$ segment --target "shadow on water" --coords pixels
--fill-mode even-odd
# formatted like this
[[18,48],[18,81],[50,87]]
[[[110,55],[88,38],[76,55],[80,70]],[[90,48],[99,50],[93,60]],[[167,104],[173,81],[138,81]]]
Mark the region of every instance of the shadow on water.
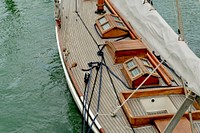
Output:
[[62,67],[60,60],[60,58],[58,54],[57,52],[57,54],[53,55],[52,60],[53,61],[49,62],[49,65],[53,64],[57,64],[58,65],[54,65],[50,68],[49,69],[48,71],[50,72],[50,76],[49,74],[51,80],[55,82],[60,82],[57,80],[58,76],[59,78],[61,74],[64,80],[65,79],[64,76],[63,70]]
[[[17,44],[17,37],[21,35],[24,24],[21,24],[25,22],[21,21],[22,17],[20,17],[20,10],[19,10],[17,5],[15,1],[11,0],[4,0],[3,2],[4,6],[4,10],[2,7],[2,11],[4,11],[4,13],[2,19],[0,21],[0,35],[1,33],[0,40],[0,45],[4,45],[5,52],[6,51],[7,51],[5,55],[6,55],[13,52],[13,51],[17,51],[14,49],[17,49],[18,51],[17,45],[14,44]],[[11,44],[13,45],[8,45]]]
[[19,16],[19,14],[20,16],[19,11],[17,7],[17,4],[12,0],[6,0],[4,1],[6,5],[5,4],[5,9],[6,7],[7,11],[14,15]]
[[[72,97],[66,81],[65,74],[64,74],[60,59],[59,54],[58,52],[53,52],[51,56],[51,59],[47,66],[46,70],[48,73],[50,81],[43,84],[43,86],[45,89],[45,90],[40,96],[42,97],[46,95],[44,94],[48,92],[46,91],[51,91],[55,90],[55,88],[59,89],[59,97],[65,97],[65,99],[63,107],[64,107],[63,111],[63,115],[65,119],[65,124],[68,125],[68,127],[65,131],[67,130],[67,132],[80,132],[81,126],[81,115],[77,106]],[[80,118],[78,119],[73,119],[75,118]],[[69,126],[70,124],[72,126]]]

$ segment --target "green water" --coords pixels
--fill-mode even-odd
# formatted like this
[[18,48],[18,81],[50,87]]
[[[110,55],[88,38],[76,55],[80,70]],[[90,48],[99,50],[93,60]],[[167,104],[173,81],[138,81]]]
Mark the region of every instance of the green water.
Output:
[[[55,36],[53,12],[53,0],[0,0],[0,133],[73,133],[80,132],[81,124],[81,116],[75,104],[67,87],[58,53]],[[192,50],[200,57],[200,37],[199,39],[200,32],[199,27],[200,29],[200,1],[192,1],[186,0],[189,4],[183,8],[184,22],[186,37]],[[177,26],[173,8],[169,9],[171,0],[163,1],[154,0],[154,4],[156,8],[171,26],[176,30]]]
[[61,64],[58,53],[55,37],[53,11],[53,0],[0,0],[0,133],[62,133],[79,132],[81,125],[81,120],[80,115],[67,87]]
[[[181,10],[183,19],[183,22],[185,37],[189,47],[191,48],[198,57],[200,57],[200,15],[200,0],[179,0]],[[176,4],[176,0],[153,0],[155,9],[157,10],[166,21],[173,29],[173,30],[177,32],[178,27],[177,14]]]

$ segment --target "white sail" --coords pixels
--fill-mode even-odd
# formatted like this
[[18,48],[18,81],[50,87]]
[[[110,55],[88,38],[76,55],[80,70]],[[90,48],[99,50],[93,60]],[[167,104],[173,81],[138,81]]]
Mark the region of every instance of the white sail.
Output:
[[178,36],[172,29],[158,13],[156,10],[152,10],[152,6],[148,3],[144,4],[144,0],[111,0],[114,5],[131,24],[147,41],[150,46],[151,47],[152,47],[164,57],[167,61],[174,69],[179,75],[188,82],[189,88],[189,89],[195,93],[200,96],[200,60],[191,50],[187,45],[186,43],[182,41],[178,41]]

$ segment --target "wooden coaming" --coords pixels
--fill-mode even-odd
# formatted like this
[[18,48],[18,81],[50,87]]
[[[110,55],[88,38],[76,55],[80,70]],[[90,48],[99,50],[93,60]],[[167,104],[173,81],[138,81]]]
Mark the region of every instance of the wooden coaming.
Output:
[[[136,55],[135,57],[131,58],[123,63],[122,73],[123,73],[125,77],[128,81],[130,87],[135,88],[141,84],[149,75],[151,72],[146,68],[151,68],[152,70],[154,69],[150,63],[146,58],[138,58]],[[155,72],[151,74],[151,76],[145,81],[147,82],[144,82],[142,86],[158,86],[159,84],[159,76],[156,71]],[[129,72],[135,69],[136,67],[140,72],[140,73],[134,76]],[[127,65],[128,62],[135,62],[136,66],[132,67],[133,68],[128,68]],[[149,65],[143,64],[141,60],[145,60],[149,63],[147,64]]]
[[120,13],[114,6],[111,1],[107,0],[105,0],[106,5],[108,6],[112,13],[114,13],[114,14],[119,16],[126,25],[128,29],[130,35],[132,39],[139,39],[140,41],[140,38],[136,33],[132,27],[128,22],[127,20],[123,18],[123,17]]
[[[109,7],[112,12],[113,13],[119,16],[123,21],[125,23],[129,30],[130,35],[132,39],[139,39],[141,41],[140,39],[133,28],[124,18],[120,13],[115,7],[112,3],[111,1],[107,0],[105,0],[106,5]],[[162,64],[158,69],[159,74],[161,75],[167,85],[171,86],[171,80],[173,80],[172,76],[169,76],[171,75],[167,72],[163,66]],[[147,53],[151,56],[149,56],[150,59],[154,58],[153,59],[151,63],[155,65],[155,67],[158,63],[159,65],[159,62],[157,58],[150,52]]]
[[[171,77],[162,65],[162,63],[158,68],[157,70],[159,74],[163,79],[167,85],[171,86],[172,85],[171,82],[172,78]],[[150,53],[152,52],[148,52],[147,55],[147,57],[153,66],[156,67],[159,63],[157,59],[158,58],[154,58],[156,57],[152,54]]]
[[[88,69],[88,63],[92,61],[100,61],[101,58],[97,55],[98,50],[99,50],[97,46],[91,37],[86,30],[84,26],[81,22],[74,10],[75,0],[67,0],[63,2],[62,18],[62,22],[61,29],[58,30],[61,34],[61,37],[63,48],[70,52],[66,60],[68,64],[73,64],[75,61],[78,65],[74,68],[71,68],[70,72],[71,72],[78,86],[77,88],[80,88],[81,93],[83,94],[85,86],[84,79],[84,73],[81,69]],[[98,116],[96,120],[97,120],[102,128],[101,131],[109,132],[113,133],[117,132],[124,133],[130,133],[133,131],[127,128],[131,127],[130,126],[121,108],[118,113],[119,117],[114,118],[110,115],[100,115],[103,114],[108,114],[112,111],[117,107],[117,99],[109,81],[109,77],[108,77],[106,69],[104,67],[103,72],[103,80],[101,94],[101,108]],[[97,4],[93,1],[82,1],[82,3],[79,3],[80,8],[79,13],[88,28],[95,39],[99,44],[104,44],[104,40],[100,38],[94,28],[94,24],[95,20],[100,16],[94,13],[91,13],[91,10],[96,11],[95,5]],[[105,49],[103,50],[105,57],[106,63],[119,77],[123,77],[120,71],[121,66],[119,65],[113,66],[112,58],[109,55],[108,51]],[[98,93],[98,89],[99,79],[97,82],[97,86],[95,89],[93,98],[90,109],[93,114],[96,115],[96,110]],[[112,80],[116,83],[117,89],[117,93],[125,89],[122,84],[121,84],[114,79]],[[94,80],[95,74],[95,70],[93,71],[91,82],[95,81]],[[88,95],[92,94],[90,90]],[[125,82],[127,81],[122,78]],[[106,9],[107,13],[109,11]],[[118,125],[117,126],[112,125]]]
[[[137,116],[133,116],[132,111],[131,111],[129,106],[128,103],[125,103],[123,106],[123,108],[127,114],[128,118],[132,125],[133,126],[140,126],[150,124],[155,120],[162,119],[172,118],[174,114],[163,114],[153,115]],[[172,87],[168,88],[161,88],[147,89],[139,90],[130,98],[137,98],[153,96],[158,96],[174,94],[184,94],[184,89],[180,87]],[[122,103],[129,97],[132,92],[133,91],[130,91],[126,92],[122,92],[120,96],[120,99]],[[200,119],[200,110],[196,110],[192,112],[192,116],[193,120],[197,120]],[[189,119],[189,113],[187,112],[183,115]]]
[[[70,55],[67,58],[66,62],[67,62],[66,66],[68,70],[76,89],[80,90],[79,97],[84,91],[84,81],[83,83],[84,72],[81,71],[82,68],[88,68],[87,63],[91,61],[98,61],[101,59],[95,54],[98,50],[94,42],[89,35],[82,24],[74,11],[74,6],[75,4],[73,0],[67,0],[63,1],[62,18],[62,25],[60,31],[62,33],[63,47],[70,51]],[[103,76],[104,74],[103,80],[104,80],[102,88],[101,103],[101,109],[100,113],[107,115],[99,115],[97,119],[103,128],[100,129],[101,132],[111,132],[116,133],[114,132],[126,133],[133,131],[129,129],[130,127],[124,113],[121,108],[116,117],[112,117],[108,114],[115,109],[118,105],[116,96],[109,82],[109,77],[105,73],[105,68]],[[97,42],[102,45],[105,42],[98,35],[94,29],[93,25],[98,15],[91,14],[91,10],[95,11],[96,10],[94,1],[82,1],[77,5],[81,6],[79,12],[81,15],[87,26]],[[104,49],[105,58],[109,67],[126,83],[126,81],[119,69],[123,66],[119,64],[113,65],[112,59],[109,55],[108,49]],[[119,81],[113,78],[116,88],[117,94],[127,90],[123,85],[119,83]],[[95,115],[96,111],[96,103],[97,99],[94,99],[91,104],[91,110]],[[74,63],[72,62],[77,62],[78,66],[74,68],[70,69],[68,65]],[[128,31],[133,39],[138,35],[133,35],[133,32]],[[98,95],[97,91],[94,92],[94,97],[97,97]],[[194,116],[199,117],[199,114],[194,112]],[[135,31],[132,28],[131,31]],[[125,24],[129,23],[124,21],[126,22]]]
[[[161,63],[160,70],[161,68],[160,72],[161,71],[171,80],[173,80],[172,76],[169,74],[163,66]],[[160,63],[156,57],[150,52],[148,52],[149,57],[151,57],[155,62],[155,64],[159,64]]]
[[105,38],[115,38],[127,35],[129,33],[127,31],[118,27],[113,27],[112,29],[106,30],[106,31],[102,33],[102,37]]

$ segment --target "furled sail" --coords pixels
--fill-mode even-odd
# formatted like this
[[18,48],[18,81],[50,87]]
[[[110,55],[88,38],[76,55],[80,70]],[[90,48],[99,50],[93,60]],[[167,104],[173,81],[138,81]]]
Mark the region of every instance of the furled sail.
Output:
[[167,61],[174,69],[179,75],[188,82],[189,89],[195,93],[200,96],[200,60],[191,50],[187,45],[186,43],[182,41],[178,41],[178,36],[172,29],[158,13],[156,10],[152,10],[152,6],[148,3],[144,3],[144,0],[110,0],[114,5],[120,12],[130,23],[145,39],[151,47],[152,47],[158,52],[162,54],[162,58],[163,56]]

